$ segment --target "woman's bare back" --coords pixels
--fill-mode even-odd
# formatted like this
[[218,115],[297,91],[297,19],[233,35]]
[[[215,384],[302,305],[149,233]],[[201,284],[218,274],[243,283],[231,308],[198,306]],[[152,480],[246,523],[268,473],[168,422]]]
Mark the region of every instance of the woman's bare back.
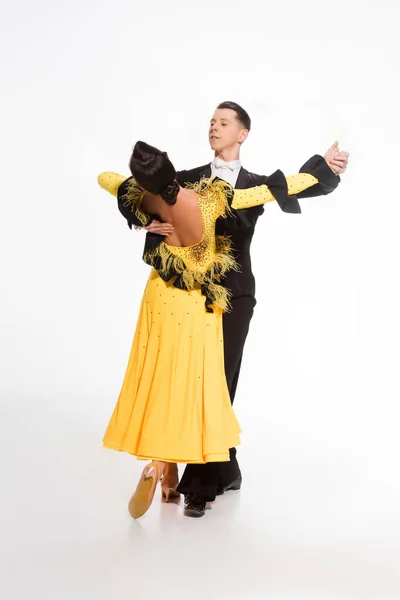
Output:
[[174,228],[174,232],[165,240],[169,245],[177,247],[186,247],[196,245],[202,240],[204,232],[204,225],[198,201],[197,194],[192,190],[181,188],[178,194],[176,203],[172,206],[167,204],[160,196],[148,193],[143,199],[142,206],[146,213],[159,215],[162,220],[171,224]]

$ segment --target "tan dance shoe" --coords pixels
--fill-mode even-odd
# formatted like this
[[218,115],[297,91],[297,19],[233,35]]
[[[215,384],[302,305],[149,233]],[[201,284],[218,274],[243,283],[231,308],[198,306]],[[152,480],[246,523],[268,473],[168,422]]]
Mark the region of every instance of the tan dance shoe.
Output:
[[176,463],[164,463],[164,469],[161,483],[161,487],[162,499],[169,503],[169,499],[175,497],[181,496],[177,489],[179,481],[178,468]]
[[145,466],[143,470],[136,489],[128,505],[128,510],[130,515],[133,519],[137,519],[143,516],[147,511],[151,505],[158,482],[160,481],[163,475],[164,468],[166,464],[160,461],[153,461]]

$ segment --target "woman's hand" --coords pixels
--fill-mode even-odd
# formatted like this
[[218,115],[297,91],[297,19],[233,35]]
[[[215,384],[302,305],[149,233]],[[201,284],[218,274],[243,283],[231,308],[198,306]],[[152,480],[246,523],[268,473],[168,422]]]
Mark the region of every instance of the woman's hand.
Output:
[[174,228],[171,224],[163,222],[161,222],[157,220],[153,220],[145,229],[149,232],[165,236],[169,236],[174,232]]

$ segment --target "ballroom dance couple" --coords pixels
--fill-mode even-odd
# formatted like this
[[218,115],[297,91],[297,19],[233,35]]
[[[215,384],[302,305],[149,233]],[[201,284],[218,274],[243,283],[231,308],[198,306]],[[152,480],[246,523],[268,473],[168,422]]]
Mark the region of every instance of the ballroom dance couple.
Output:
[[[206,512],[206,503],[231,490],[240,490],[242,477],[236,455],[240,429],[232,407],[237,387],[245,342],[255,306],[255,281],[251,268],[250,247],[257,222],[267,203],[276,201],[285,213],[301,213],[299,199],[328,194],[336,189],[347,167],[349,154],[340,150],[336,141],[323,156],[314,155],[300,169],[298,174],[286,176],[279,169],[269,176],[253,174],[241,166],[240,149],[250,133],[251,123],[248,113],[234,101],[219,104],[211,119],[208,134],[214,157],[211,163],[190,170],[176,171],[167,153],[139,140],[134,147],[129,164],[131,175],[127,177],[113,172],[102,172],[98,178],[99,185],[117,198],[119,209],[131,228],[147,230],[143,259],[151,268],[143,295],[131,351],[121,391],[103,439],[103,447],[126,452],[147,461],[128,506],[129,513],[135,520],[144,515],[150,507],[158,484],[165,500],[184,494],[184,515],[201,518]],[[177,462],[187,465],[179,481]]]

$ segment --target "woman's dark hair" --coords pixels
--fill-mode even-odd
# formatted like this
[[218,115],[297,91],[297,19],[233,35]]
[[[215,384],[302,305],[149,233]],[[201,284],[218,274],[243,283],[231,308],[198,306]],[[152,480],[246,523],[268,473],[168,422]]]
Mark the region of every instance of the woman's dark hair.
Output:
[[237,118],[246,130],[250,131],[251,127],[251,120],[249,115],[241,106],[234,102],[228,101],[220,103],[217,107],[217,109],[230,109],[236,112]]
[[179,186],[175,179],[176,175],[176,171],[167,154],[152,146],[142,141],[138,141],[135,145],[132,153],[129,165],[132,174],[140,185],[148,191],[161,196],[165,202],[171,205],[175,204],[179,190]]

